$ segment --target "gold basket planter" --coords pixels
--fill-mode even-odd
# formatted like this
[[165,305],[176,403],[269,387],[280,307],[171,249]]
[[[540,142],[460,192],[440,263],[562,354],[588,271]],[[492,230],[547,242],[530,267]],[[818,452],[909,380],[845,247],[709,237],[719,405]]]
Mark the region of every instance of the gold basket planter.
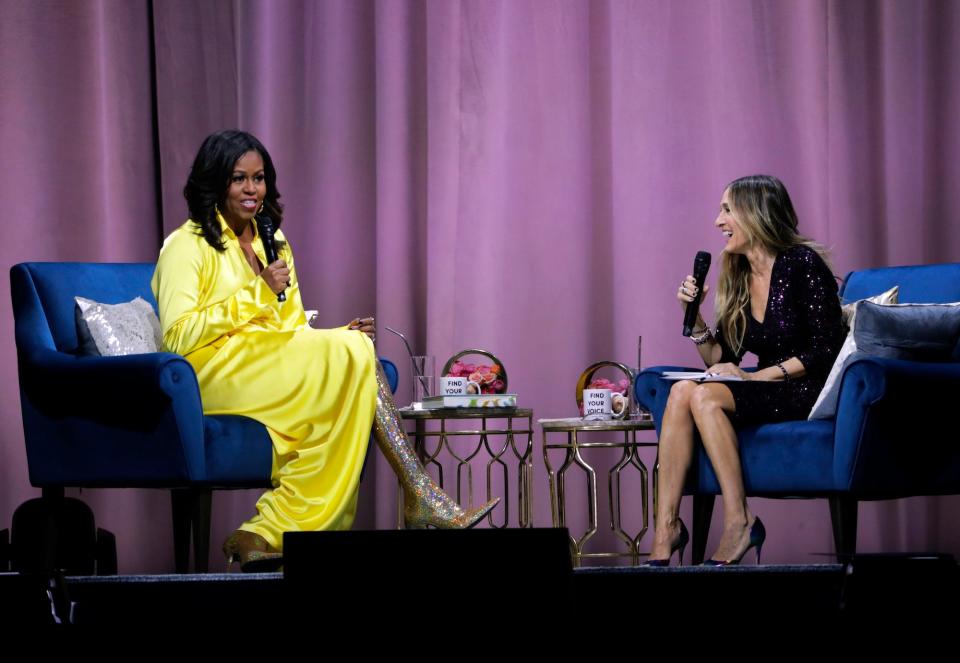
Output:
[[[480,382],[481,388],[489,388],[493,391],[485,393],[502,394],[508,393],[508,377],[504,364],[494,355],[486,350],[478,349],[467,349],[457,353],[447,360],[441,372],[441,377],[467,377],[472,381]],[[458,362],[464,365],[470,365],[460,361],[461,359],[473,355],[480,355],[490,360],[489,373],[482,373],[476,372],[469,375],[452,375],[451,371]],[[496,376],[491,379],[491,375]]]
[[635,373],[623,363],[611,361],[600,361],[591,365],[581,373],[576,385],[576,398],[578,413],[583,417],[583,392],[591,383],[598,370],[605,368],[614,368],[624,373],[627,383],[626,393],[621,395],[623,402],[622,410],[623,415],[614,418],[621,419],[628,419],[633,411],[633,390],[632,385]]

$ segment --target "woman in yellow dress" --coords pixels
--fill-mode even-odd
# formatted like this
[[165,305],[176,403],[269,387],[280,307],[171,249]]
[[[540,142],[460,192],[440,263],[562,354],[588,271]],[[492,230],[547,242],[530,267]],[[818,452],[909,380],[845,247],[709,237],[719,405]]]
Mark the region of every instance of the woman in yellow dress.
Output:
[[[262,570],[280,565],[283,531],[349,530],[355,517],[359,480],[371,432],[403,485],[407,527],[465,528],[477,524],[496,504],[498,499],[467,513],[429,478],[408,442],[372,344],[373,318],[356,319],[342,328],[322,330],[309,328],[303,308],[291,249],[279,229],[284,217],[272,159],[259,140],[246,132],[227,130],[207,136],[196,157],[184,190],[191,218],[164,240],[151,286],[158,302],[165,349],[183,355],[196,370],[205,415],[244,415],[265,424],[273,443],[272,488],[257,500],[257,514],[243,524],[223,545],[228,561],[238,561],[244,570]],[[258,228],[258,214],[272,219],[279,258],[268,264]],[[286,302],[277,301],[280,292],[286,293]]]

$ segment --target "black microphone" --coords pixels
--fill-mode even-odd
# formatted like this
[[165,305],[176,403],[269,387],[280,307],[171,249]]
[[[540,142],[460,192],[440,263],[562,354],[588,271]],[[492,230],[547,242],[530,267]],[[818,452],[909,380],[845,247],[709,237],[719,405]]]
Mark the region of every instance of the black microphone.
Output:
[[693,271],[693,276],[696,282],[697,289],[697,293],[692,302],[688,303],[685,311],[683,323],[683,336],[688,337],[692,335],[694,323],[695,324],[704,287],[704,282],[710,266],[711,260],[711,253],[704,251],[699,251],[696,256]]
[[[269,216],[263,215],[258,218],[258,226],[268,265],[278,260],[274,235],[275,231],[272,220]],[[285,294],[282,290],[277,296],[278,301],[283,302],[287,300]]]

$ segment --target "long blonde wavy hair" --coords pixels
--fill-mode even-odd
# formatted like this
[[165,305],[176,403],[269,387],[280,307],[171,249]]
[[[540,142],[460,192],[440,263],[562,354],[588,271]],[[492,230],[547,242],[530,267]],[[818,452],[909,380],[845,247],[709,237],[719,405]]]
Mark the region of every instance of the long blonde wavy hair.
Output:
[[[786,188],[778,178],[767,175],[753,175],[736,179],[727,186],[730,196],[731,208],[751,247],[759,243],[775,254],[798,245],[809,246],[827,262],[827,253],[825,247],[797,233],[798,219]],[[721,269],[716,293],[715,306],[718,327],[733,351],[739,353],[745,335],[750,297],[749,291],[750,265],[746,255],[730,254],[725,251],[721,253]]]

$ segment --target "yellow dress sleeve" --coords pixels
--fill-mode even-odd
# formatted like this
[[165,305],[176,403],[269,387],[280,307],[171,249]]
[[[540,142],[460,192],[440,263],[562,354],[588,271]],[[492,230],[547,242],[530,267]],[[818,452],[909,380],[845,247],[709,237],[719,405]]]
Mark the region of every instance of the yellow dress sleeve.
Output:
[[[251,320],[266,308],[276,303],[276,297],[263,278],[256,276],[252,278],[237,272],[235,265],[225,256],[208,245],[203,238],[182,227],[169,237],[161,250],[152,284],[159,308],[164,344],[167,350],[184,355],[209,344],[224,335],[234,331]],[[241,287],[227,293],[217,292],[232,281]]]

